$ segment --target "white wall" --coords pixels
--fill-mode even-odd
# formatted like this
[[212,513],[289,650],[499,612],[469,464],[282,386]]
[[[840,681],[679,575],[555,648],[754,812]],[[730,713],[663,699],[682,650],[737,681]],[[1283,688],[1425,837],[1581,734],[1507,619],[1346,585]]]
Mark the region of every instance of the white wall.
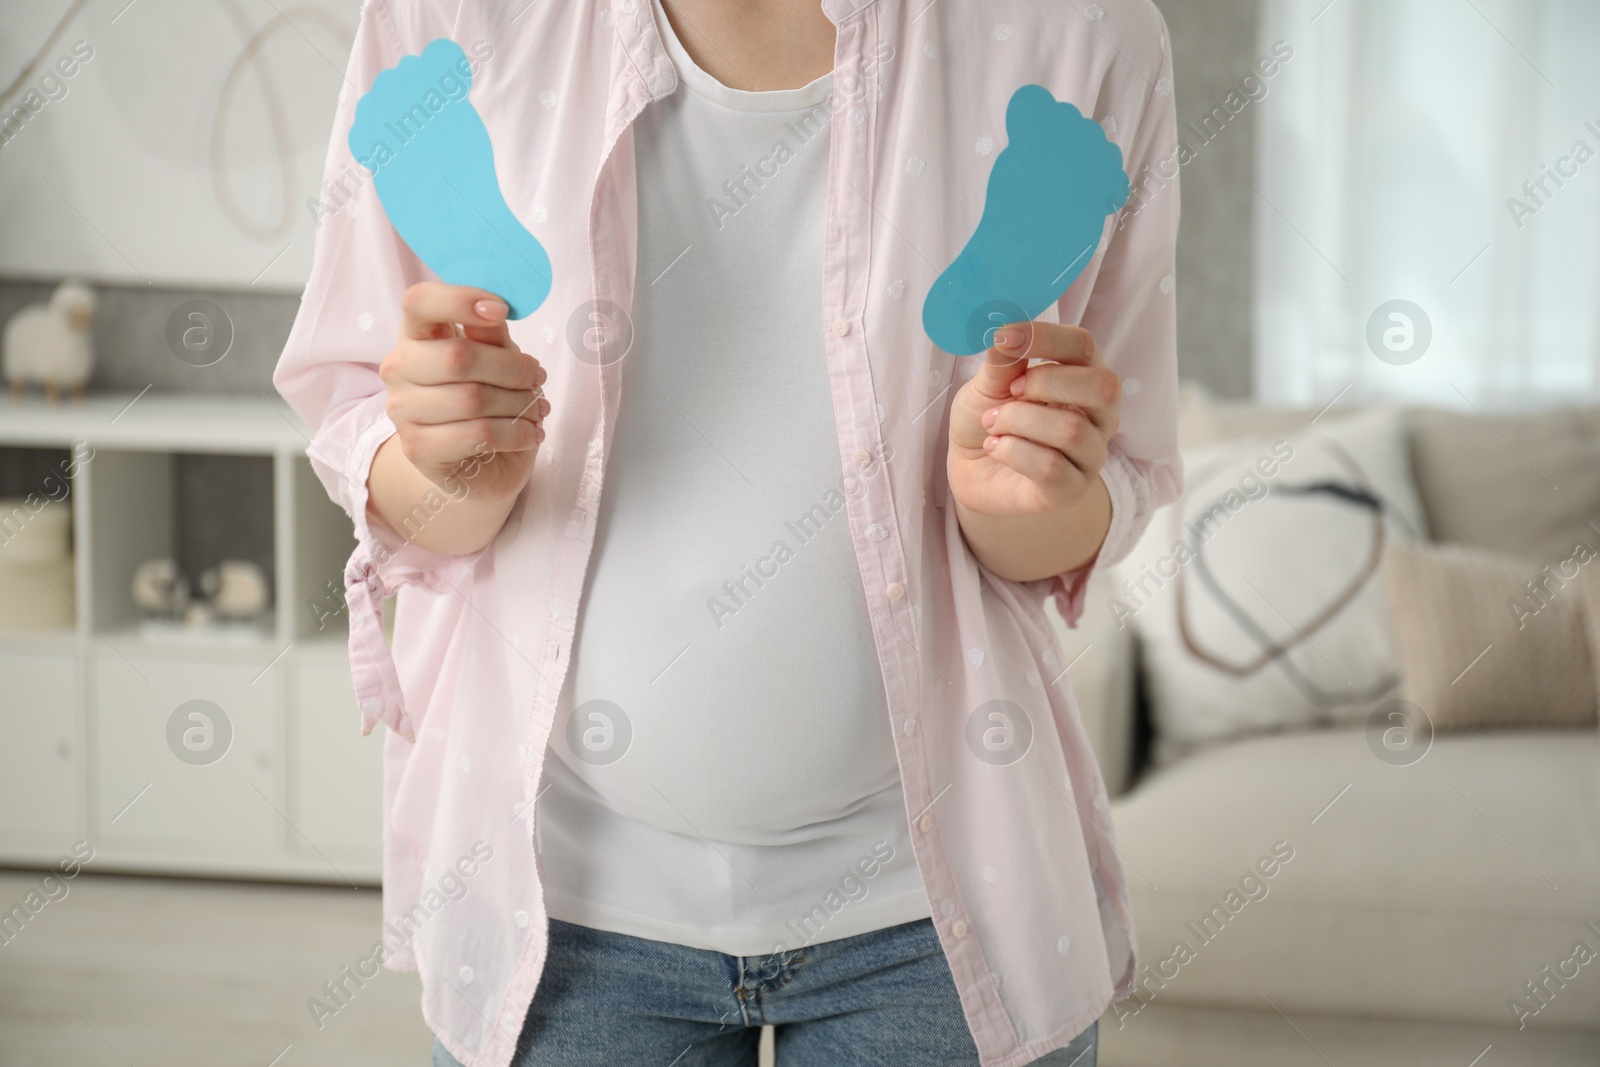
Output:
[[[29,99],[39,109],[0,145],[0,273],[18,278],[73,274],[101,280],[172,286],[240,287],[299,292],[309,272],[314,225],[306,200],[316,195],[360,0],[111,0],[87,0],[21,90],[4,101],[5,116]],[[71,0],[0,0],[0,86],[10,83],[72,5]],[[93,52],[70,79],[43,81],[79,41]],[[247,49],[247,41],[260,34],[259,49]]]

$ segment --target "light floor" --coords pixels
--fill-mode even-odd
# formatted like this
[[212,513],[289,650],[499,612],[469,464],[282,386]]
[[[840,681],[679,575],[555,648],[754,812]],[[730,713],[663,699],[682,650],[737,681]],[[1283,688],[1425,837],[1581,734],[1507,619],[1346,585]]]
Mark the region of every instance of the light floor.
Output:
[[[345,965],[369,954],[381,926],[378,891],[84,874],[68,882],[69,894],[44,906],[9,942],[0,943],[0,1067],[428,1067],[432,1041],[419,1012],[420,984],[415,974],[381,971],[319,1028],[306,1002]],[[41,872],[0,871],[0,912],[8,911],[40,884]],[[769,1033],[762,1063],[771,1067]]]
[[[0,1067],[298,1067],[427,1066],[432,1042],[419,1012],[420,985],[415,975],[382,971],[319,1029],[306,1003],[342,967],[369,953],[381,926],[378,891],[110,876],[85,873],[66,883],[69,894],[44,906],[0,951]],[[40,883],[38,872],[0,871],[0,911],[8,911]]]

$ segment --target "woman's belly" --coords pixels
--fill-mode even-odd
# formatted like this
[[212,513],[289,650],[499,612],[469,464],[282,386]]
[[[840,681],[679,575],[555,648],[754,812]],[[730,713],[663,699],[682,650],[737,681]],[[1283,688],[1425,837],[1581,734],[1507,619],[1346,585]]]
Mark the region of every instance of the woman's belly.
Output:
[[754,491],[729,470],[724,500],[685,501],[683,485],[611,485],[617,505],[603,515],[553,748],[614,810],[663,829],[743,844],[775,844],[811,839],[899,779],[885,705],[884,686],[848,532],[844,492],[860,486],[822,482],[806,493],[791,483],[768,495]]

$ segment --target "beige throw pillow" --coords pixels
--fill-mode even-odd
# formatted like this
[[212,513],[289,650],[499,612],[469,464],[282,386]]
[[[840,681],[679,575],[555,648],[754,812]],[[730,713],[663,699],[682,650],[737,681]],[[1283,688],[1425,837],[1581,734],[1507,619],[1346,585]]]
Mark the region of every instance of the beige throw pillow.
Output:
[[1550,565],[1467,545],[1401,542],[1387,547],[1383,570],[1390,625],[1402,676],[1402,696],[1422,708],[1439,731],[1505,727],[1594,727],[1597,720],[1596,674],[1586,622],[1585,600],[1600,609],[1600,558],[1585,545]]
[[[1600,535],[1600,409],[1588,408],[1497,414],[1491,420],[1477,413],[1418,409],[1407,411],[1413,471],[1435,541],[1468,544],[1537,559],[1540,565],[1566,559],[1579,539],[1594,545]],[[1495,487],[1486,497],[1485,486]]]

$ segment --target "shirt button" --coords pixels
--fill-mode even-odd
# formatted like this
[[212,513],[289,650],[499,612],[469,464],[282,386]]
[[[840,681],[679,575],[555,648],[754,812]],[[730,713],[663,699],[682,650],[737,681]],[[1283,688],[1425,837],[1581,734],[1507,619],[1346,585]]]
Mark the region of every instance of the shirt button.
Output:
[[958,939],[966,937],[969,932],[968,924],[964,920],[958,919],[951,924],[951,934]]
[[918,826],[919,830],[925,833],[931,832],[934,824],[933,817],[929,814],[923,814],[918,821]]
[[851,327],[848,321],[842,318],[834,319],[832,327],[834,333],[839,337],[843,337],[849,334]]
[[514,921],[519,928],[526,928],[530,922],[530,918],[529,913],[525,910],[517,910],[514,915]]
[[917,723],[915,716],[905,718],[902,728],[905,734],[910,735],[915,731]]
[[462,966],[459,970],[458,975],[462,984],[470,984],[474,979],[474,970],[469,966]]
[[872,459],[870,453],[863,449],[858,449],[852,457],[858,468],[865,469],[871,465]]
[[867,529],[867,535],[873,542],[880,542],[886,539],[888,533],[881,524],[873,523]]
[[896,582],[889,585],[887,589],[887,594],[890,600],[898,601],[903,598],[905,594],[905,588],[902,583]]

